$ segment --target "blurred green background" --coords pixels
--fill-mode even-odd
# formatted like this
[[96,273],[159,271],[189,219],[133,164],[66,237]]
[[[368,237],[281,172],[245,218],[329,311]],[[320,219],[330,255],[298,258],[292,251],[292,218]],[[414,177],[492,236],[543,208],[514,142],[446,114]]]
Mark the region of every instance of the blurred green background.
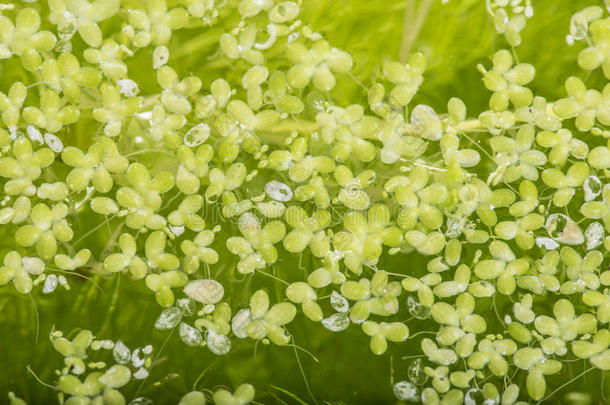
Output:
[[[61,358],[52,350],[48,337],[52,328],[74,333],[80,328],[90,328],[99,338],[122,339],[130,348],[151,343],[158,357],[149,377],[142,385],[131,383],[124,392],[128,398],[143,396],[154,399],[155,404],[176,403],[179,397],[193,388],[213,388],[223,385],[234,387],[244,382],[252,383],[257,388],[257,401],[267,404],[298,403],[293,394],[308,404],[313,402],[292,347],[280,347],[242,342],[226,357],[216,357],[204,348],[191,348],[182,343],[176,333],[154,330],[153,325],[161,310],[150,291],[124,276],[110,279],[95,276],[89,280],[82,277],[71,277],[71,291],[59,289],[51,295],[19,296],[9,287],[0,288],[0,404],[6,400],[8,391],[13,391],[31,404],[54,403],[57,393],[41,384],[27,371],[28,367],[43,381],[52,385],[57,380],[53,370],[62,367]],[[463,98],[472,117],[486,109],[488,94],[475,67],[479,62],[489,66],[492,53],[506,46],[504,39],[495,34],[483,0],[452,0],[445,6],[438,0],[433,2],[422,27],[415,37],[412,48],[427,55],[428,67],[424,84],[413,103],[426,103],[442,113],[450,96]],[[318,403],[344,404],[390,404],[394,402],[390,382],[392,370],[395,381],[405,379],[408,361],[401,358],[418,352],[419,339],[410,340],[401,345],[391,344],[388,355],[376,358],[368,348],[368,338],[355,326],[335,335],[299,316],[289,327],[297,344],[311,352],[318,361],[299,350],[299,357],[312,394]],[[404,30],[411,33],[420,2],[409,0],[304,0],[302,19],[327,36],[332,44],[351,53],[355,61],[354,76],[366,86],[372,83],[383,59],[398,59]],[[532,86],[535,93],[553,100],[563,95],[563,80],[570,75],[581,75],[574,61],[581,44],[569,48],[565,42],[571,14],[586,6],[599,3],[594,0],[536,0],[534,4],[535,14],[522,33],[523,43],[516,51],[520,60],[535,65],[538,75]],[[173,37],[171,49],[184,49],[169,63],[183,74],[194,72],[206,80],[231,73],[224,63],[215,63],[217,38],[223,27],[194,31],[184,30]],[[263,285],[282,298],[282,285],[258,275],[229,293],[233,307],[247,306],[248,291]],[[362,102],[366,96],[355,80],[345,77],[333,94],[339,104]],[[600,398],[601,374],[593,372],[560,392],[580,389]],[[404,272],[423,267],[416,259],[403,257],[382,258],[380,267]],[[98,258],[109,236],[105,226],[84,240],[79,247],[89,247]],[[304,269],[295,274],[296,261],[280,260],[275,267],[276,275],[288,281],[302,278]],[[98,225],[99,217],[91,214],[74,223],[77,237]],[[564,378],[549,381],[549,391],[583,370],[581,362],[567,365]],[[0,79],[0,86],[4,91],[18,75],[9,65],[4,65]],[[410,322],[411,333],[428,330],[425,322]],[[0,232],[0,238],[7,242],[14,229],[5,226]],[[128,63],[134,66],[151,55],[142,53]],[[602,82],[599,77],[590,77],[588,83]],[[147,81],[140,78],[141,87],[147,92]],[[80,144],[79,132],[75,131],[74,144]],[[315,264],[303,263],[308,269]],[[4,244],[2,254],[10,247]],[[561,401],[561,393],[554,402]]]

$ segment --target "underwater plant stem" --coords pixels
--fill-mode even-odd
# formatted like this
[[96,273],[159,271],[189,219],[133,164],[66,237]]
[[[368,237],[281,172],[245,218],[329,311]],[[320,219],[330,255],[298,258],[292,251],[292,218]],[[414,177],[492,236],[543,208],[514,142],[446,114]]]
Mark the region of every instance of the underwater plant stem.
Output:
[[418,36],[432,5],[433,1],[431,0],[422,0],[419,5],[414,21],[413,18],[414,0],[404,0],[408,3],[405,9],[403,21],[403,28],[400,48],[399,59],[402,63],[406,63],[408,55],[412,48],[414,43]]

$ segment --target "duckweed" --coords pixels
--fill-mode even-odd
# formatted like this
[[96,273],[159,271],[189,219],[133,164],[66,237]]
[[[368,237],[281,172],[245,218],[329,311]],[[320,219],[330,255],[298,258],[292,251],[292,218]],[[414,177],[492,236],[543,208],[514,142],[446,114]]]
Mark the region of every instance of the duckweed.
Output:
[[583,405],[606,403],[610,393],[610,275],[607,251],[610,247],[610,65],[610,5],[607,1],[487,0],[401,1],[247,0],[37,0],[0,4],[0,223],[2,234],[0,288],[2,363],[0,394],[13,405],[31,403],[134,405],[176,403],[187,405],[422,403],[426,405],[560,403]]

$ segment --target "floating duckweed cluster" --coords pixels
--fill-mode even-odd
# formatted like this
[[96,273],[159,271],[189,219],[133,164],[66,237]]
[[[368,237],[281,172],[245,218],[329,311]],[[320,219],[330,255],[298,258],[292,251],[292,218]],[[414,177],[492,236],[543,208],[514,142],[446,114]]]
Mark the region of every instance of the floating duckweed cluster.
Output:
[[[529,0],[486,0],[493,26],[508,45],[477,66],[489,108],[480,114],[470,114],[461,98],[449,98],[443,112],[412,101],[425,81],[426,57],[414,51],[405,61],[380,60],[371,84],[366,87],[351,73],[355,63],[351,54],[335,47],[299,16],[305,2],[270,0],[146,0],[50,0],[44,4],[4,3],[0,8],[0,60],[6,76],[0,86],[0,184],[2,188],[0,222],[8,238],[1,250],[0,284],[23,294],[62,294],[57,288],[84,288],[71,276],[128,277],[146,286],[155,305],[141,309],[160,313],[154,327],[191,346],[223,357],[242,340],[296,348],[290,323],[303,317],[312,334],[358,329],[370,342],[359,350],[389,356],[395,346],[408,345],[417,352],[405,365],[404,378],[378,390],[391,391],[398,401],[428,404],[517,404],[556,400],[555,393],[571,381],[563,372],[571,362],[581,361],[589,369],[610,370],[610,272],[606,255],[610,242],[610,87],[591,88],[578,76],[565,77],[565,97],[550,102],[529,87],[537,74],[534,66],[517,59],[525,25],[535,12]],[[135,348],[82,330],[70,338],[52,330],[52,345],[65,360],[53,383],[61,404],[152,404],[146,397],[127,398],[121,390],[133,380],[146,380],[154,360],[151,345]],[[610,79],[610,5],[592,5],[573,15],[566,42],[581,49],[574,63],[587,74],[599,71]],[[207,61],[219,74],[207,78],[183,73],[174,56],[198,50],[195,41],[182,45],[171,39],[178,32],[198,28],[210,33],[213,53]],[[189,392],[175,401],[185,405],[243,405],[255,402],[255,388],[245,381],[232,392],[224,388]],[[337,106],[331,94],[343,82],[355,81],[362,87],[360,99]],[[306,270],[288,268],[277,272],[292,257]],[[22,404],[19,393],[9,393],[11,404]],[[107,229],[106,237],[91,238]]]

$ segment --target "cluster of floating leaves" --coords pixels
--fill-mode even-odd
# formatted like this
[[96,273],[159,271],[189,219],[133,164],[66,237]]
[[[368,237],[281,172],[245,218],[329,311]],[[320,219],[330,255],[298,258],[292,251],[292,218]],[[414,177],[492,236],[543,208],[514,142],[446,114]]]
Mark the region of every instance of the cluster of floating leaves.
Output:
[[[81,330],[72,337],[65,337],[61,331],[53,331],[50,336],[53,347],[63,358],[63,368],[56,370],[58,378],[57,389],[60,402],[68,405],[89,404],[124,405],[128,402],[121,390],[126,389],[132,382],[145,381],[149,375],[149,371],[153,366],[153,346],[147,345],[131,349],[121,340],[98,339],[88,330]],[[216,405],[246,405],[254,399],[255,391],[251,384],[242,384],[232,393],[221,387],[206,395],[201,391],[193,391],[186,394],[179,400],[179,405],[205,405],[210,398]],[[152,405],[154,400],[145,396],[137,396],[130,401],[129,405]],[[9,398],[12,405],[25,405],[23,401],[10,392]]]
[[[349,105],[335,105],[333,92],[340,81],[352,81],[353,56],[331,44],[299,18],[302,2],[273,0],[225,2],[149,0],[143,8],[125,7],[120,0],[56,1],[2,7],[0,18],[0,60],[20,65],[23,72],[0,93],[0,223],[13,240],[3,252],[0,285],[10,284],[20,293],[53,293],[58,285],[69,288],[70,275],[80,272],[111,277],[121,273],[142,282],[162,309],[154,327],[177,331],[184,344],[224,356],[239,339],[278,345],[293,344],[289,323],[301,316],[333,333],[356,327],[370,338],[370,350],[380,356],[410,338],[417,357],[392,389],[398,400],[425,403],[509,404],[545,399],[549,376],[561,376],[565,361],[581,359],[594,368],[610,371],[610,273],[604,252],[610,248],[610,131],[610,87],[590,88],[578,77],[566,77],[564,98],[550,102],[527,87],[537,74],[533,65],[515,60],[516,50],[500,50],[478,67],[489,96],[489,110],[470,118],[463,100],[450,98],[445,113],[412,101],[424,81],[426,62],[423,54],[413,53],[406,63],[385,60],[360,99]],[[118,405],[126,401],[118,389],[149,374],[151,347],[130,349],[124,342],[96,340],[89,331],[80,331],[71,341],[55,331],[51,340],[66,364],[59,372],[58,389],[75,404],[82,398]],[[584,42],[576,63],[588,73],[599,69],[610,79],[610,20],[602,7],[590,6],[573,15],[567,43]],[[220,66],[231,66],[231,78],[182,74],[174,35],[180,31],[221,23],[228,26],[213,49]],[[515,48],[533,8],[528,0],[487,0],[496,30]],[[216,404],[246,404],[254,398],[254,387],[244,384],[233,393],[221,389],[212,396]],[[270,287],[248,292],[247,306],[227,293],[239,279],[263,278]],[[310,258],[306,274],[293,274],[289,283],[275,274],[290,259]],[[106,224],[110,232],[108,246],[83,248],[81,243]],[[89,361],[87,350],[111,350],[116,365]],[[182,397],[182,404],[203,404],[207,400],[200,391]],[[143,84],[137,77],[146,68],[157,81]],[[96,218],[100,225],[92,230],[81,225],[82,218]],[[282,282],[283,294],[271,294],[273,284]],[[296,273],[290,265],[281,274]]]
[[[95,403],[114,404],[119,405],[127,402],[120,390],[132,381],[139,380],[145,380],[149,374],[153,359],[152,355],[153,349],[151,345],[131,349],[121,340],[114,341],[96,339],[90,330],[82,330],[71,337],[66,337],[61,331],[53,331],[50,336],[53,347],[64,359],[63,363],[64,367],[55,371],[58,377],[57,388],[60,400],[68,404]],[[140,402],[145,399],[139,398]]]

